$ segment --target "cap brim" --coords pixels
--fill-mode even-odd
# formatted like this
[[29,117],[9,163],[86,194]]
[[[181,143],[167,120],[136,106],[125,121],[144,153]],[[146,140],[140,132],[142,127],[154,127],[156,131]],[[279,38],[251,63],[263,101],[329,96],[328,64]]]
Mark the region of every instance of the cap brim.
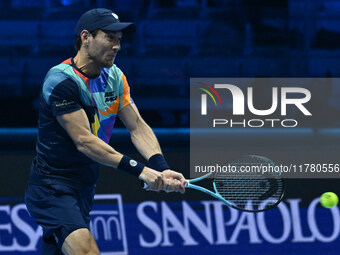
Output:
[[113,31],[122,31],[124,33],[132,33],[136,31],[136,24],[134,23],[128,23],[120,22],[118,23],[113,23],[107,26],[101,28],[102,30]]

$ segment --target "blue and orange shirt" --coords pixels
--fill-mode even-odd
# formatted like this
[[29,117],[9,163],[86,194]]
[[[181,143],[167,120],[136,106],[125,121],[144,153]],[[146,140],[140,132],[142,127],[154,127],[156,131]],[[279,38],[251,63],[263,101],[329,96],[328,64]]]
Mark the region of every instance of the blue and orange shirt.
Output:
[[133,102],[130,93],[130,89],[125,76],[121,70],[115,65],[110,68],[103,68],[98,77],[88,77],[77,68],[74,63],[72,58],[71,58],[50,69],[45,78],[40,96],[39,111],[39,126],[36,149],[37,155],[33,162],[30,180],[31,183],[68,183],[72,185],[95,185],[98,178],[98,164],[93,161],[80,152],[78,150],[68,134],[58,122],[56,116],[76,111],[83,108],[88,118],[92,133],[107,143],[109,142],[114,124],[119,110]]

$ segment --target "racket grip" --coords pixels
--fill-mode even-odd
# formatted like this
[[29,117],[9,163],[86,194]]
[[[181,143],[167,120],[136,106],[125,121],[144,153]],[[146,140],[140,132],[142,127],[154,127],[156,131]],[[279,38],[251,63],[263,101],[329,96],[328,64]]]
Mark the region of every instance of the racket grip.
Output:
[[148,185],[142,180],[141,179],[140,184],[143,189],[147,189],[148,187]]
[[[147,189],[149,187],[148,184],[142,181],[141,183],[143,188],[143,189]],[[189,181],[186,181],[184,185],[184,187],[188,187],[189,185]],[[180,182],[179,179],[178,182]]]

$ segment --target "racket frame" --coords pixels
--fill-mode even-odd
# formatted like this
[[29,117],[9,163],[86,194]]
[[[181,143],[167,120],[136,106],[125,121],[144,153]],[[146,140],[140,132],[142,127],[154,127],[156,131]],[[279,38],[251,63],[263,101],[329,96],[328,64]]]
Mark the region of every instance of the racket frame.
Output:
[[212,191],[197,185],[191,183],[194,183],[202,180],[212,175],[212,173],[208,173],[200,177],[188,180],[186,182],[184,186],[186,187],[184,188],[190,188],[198,190],[214,197],[215,198],[220,200],[230,207],[234,207],[231,203],[223,198],[218,192],[216,188],[215,182],[213,182],[213,186],[216,193],[212,192]]
[[213,182],[213,187],[215,191],[215,193],[203,187],[193,184],[191,184],[202,180],[207,178],[213,174],[214,173],[209,173],[204,175],[197,178],[191,179],[186,181],[184,186],[186,187],[184,188],[191,188],[205,193],[221,201],[227,205],[228,206],[235,209],[248,212],[261,212],[266,211],[273,208],[279,204],[282,200],[284,196],[285,190],[285,183],[283,179],[282,178],[282,183],[283,187],[282,188],[282,192],[279,198],[276,203],[275,203],[270,206],[260,210],[248,209],[238,207],[234,205],[230,202],[222,197],[219,193],[216,187],[215,181],[211,181]]

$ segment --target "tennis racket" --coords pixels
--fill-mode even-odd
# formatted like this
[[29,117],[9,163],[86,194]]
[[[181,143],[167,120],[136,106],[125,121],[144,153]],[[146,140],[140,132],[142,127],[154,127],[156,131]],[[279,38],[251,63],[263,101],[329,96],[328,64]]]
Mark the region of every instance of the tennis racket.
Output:
[[[251,155],[247,155],[231,161],[226,164],[236,171],[209,173],[198,178],[187,180],[185,184],[185,188],[195,189],[205,193],[223,202],[229,207],[240,210],[250,212],[259,212],[271,209],[280,203],[284,196],[285,184],[280,171],[268,171],[264,173],[263,172],[264,167],[274,169],[275,163],[269,159],[259,156]],[[212,183],[213,191],[198,185],[193,184],[205,179],[209,179]],[[249,172],[241,171],[241,170],[249,169]]]

